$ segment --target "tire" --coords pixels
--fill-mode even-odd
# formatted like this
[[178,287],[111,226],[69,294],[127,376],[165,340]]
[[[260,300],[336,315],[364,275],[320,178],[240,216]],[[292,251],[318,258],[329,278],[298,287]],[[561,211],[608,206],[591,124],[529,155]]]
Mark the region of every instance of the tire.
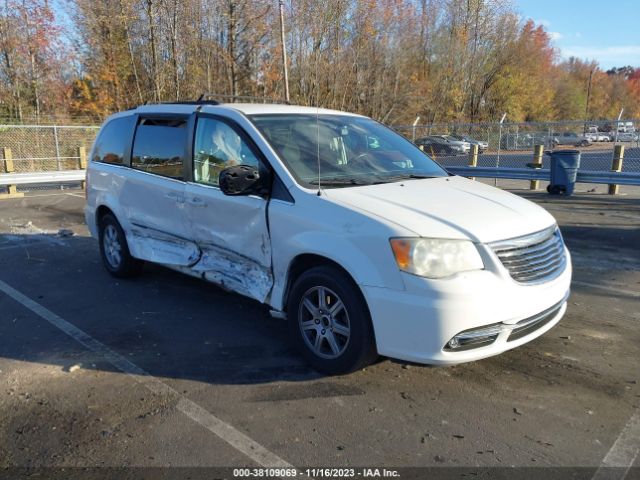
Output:
[[[349,373],[360,369],[374,362],[377,358],[374,335],[369,310],[361,292],[355,283],[343,272],[336,267],[326,266],[318,266],[310,269],[300,275],[291,288],[287,304],[287,313],[288,327],[293,341],[301,354],[314,369],[325,374],[333,375]],[[332,305],[337,308],[335,312],[330,311]],[[324,298],[324,306],[320,301]]]
[[120,278],[128,278],[136,276],[141,273],[143,266],[143,262],[131,256],[129,250],[125,235],[120,225],[116,219],[112,214],[106,214],[100,219],[99,228],[99,236],[100,252],[103,263],[108,272],[115,277]]

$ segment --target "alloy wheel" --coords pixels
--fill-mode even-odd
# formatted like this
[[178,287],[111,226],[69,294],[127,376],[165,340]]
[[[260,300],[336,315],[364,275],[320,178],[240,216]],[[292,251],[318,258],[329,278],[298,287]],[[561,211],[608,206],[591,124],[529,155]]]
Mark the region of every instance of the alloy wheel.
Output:
[[340,356],[345,350],[349,342],[351,332],[348,312],[343,302],[335,292],[328,288],[321,286],[315,286],[306,291],[301,299],[298,311],[298,324],[307,347],[317,356],[327,359],[334,359]]

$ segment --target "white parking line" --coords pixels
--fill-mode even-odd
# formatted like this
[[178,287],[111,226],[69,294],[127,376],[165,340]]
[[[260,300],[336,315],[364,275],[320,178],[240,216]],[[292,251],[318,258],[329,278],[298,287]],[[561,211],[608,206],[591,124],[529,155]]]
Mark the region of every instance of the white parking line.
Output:
[[604,290],[613,293],[619,293],[627,295],[636,297],[640,297],[640,292],[635,292],[630,290],[622,289],[617,287],[604,285],[595,284],[587,282],[573,280],[571,284],[582,286]]
[[[636,411],[624,428],[603,460],[600,466],[592,478],[592,480],[623,480],[633,464],[640,451],[640,411]],[[615,470],[610,467],[617,467]]]
[[106,361],[154,393],[161,393],[177,400],[177,409],[184,414],[211,432],[262,467],[271,468],[293,468],[290,464],[230,425],[218,418],[165,383],[154,377],[121,355],[117,353],[75,326],[15,289],[6,283],[0,280],[0,290],[90,350],[99,355]]
[[4,246],[6,245],[0,246],[0,251],[18,248],[24,248],[34,246],[38,246],[40,245],[49,243],[50,242],[42,241],[37,241],[33,242],[26,242],[19,244],[15,244]]

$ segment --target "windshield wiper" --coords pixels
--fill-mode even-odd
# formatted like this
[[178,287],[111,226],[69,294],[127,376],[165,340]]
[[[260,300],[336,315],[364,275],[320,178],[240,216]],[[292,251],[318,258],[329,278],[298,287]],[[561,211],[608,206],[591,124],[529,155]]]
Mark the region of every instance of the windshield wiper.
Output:
[[[330,178],[326,179],[322,178],[319,182],[321,186],[338,186],[361,185],[371,185],[373,182],[365,180],[352,178]],[[311,185],[317,186],[319,181],[315,180],[306,182]]]
[[435,176],[416,174],[399,174],[401,175],[396,175],[380,178],[382,179],[374,183],[387,183],[399,180],[410,179],[423,179],[436,178]]

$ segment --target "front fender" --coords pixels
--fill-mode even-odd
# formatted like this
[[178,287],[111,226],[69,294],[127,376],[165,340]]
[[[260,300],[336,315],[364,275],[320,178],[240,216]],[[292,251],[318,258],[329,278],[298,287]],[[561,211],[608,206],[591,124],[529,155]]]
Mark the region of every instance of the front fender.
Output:
[[347,271],[359,286],[385,287],[400,290],[404,290],[404,284],[394,260],[388,240],[381,238],[346,237],[333,232],[306,231],[288,237],[284,243],[279,241],[275,242],[273,267],[274,273],[274,284],[269,303],[276,309],[282,310],[284,306],[290,268],[297,256],[309,254],[320,256],[337,263]]

